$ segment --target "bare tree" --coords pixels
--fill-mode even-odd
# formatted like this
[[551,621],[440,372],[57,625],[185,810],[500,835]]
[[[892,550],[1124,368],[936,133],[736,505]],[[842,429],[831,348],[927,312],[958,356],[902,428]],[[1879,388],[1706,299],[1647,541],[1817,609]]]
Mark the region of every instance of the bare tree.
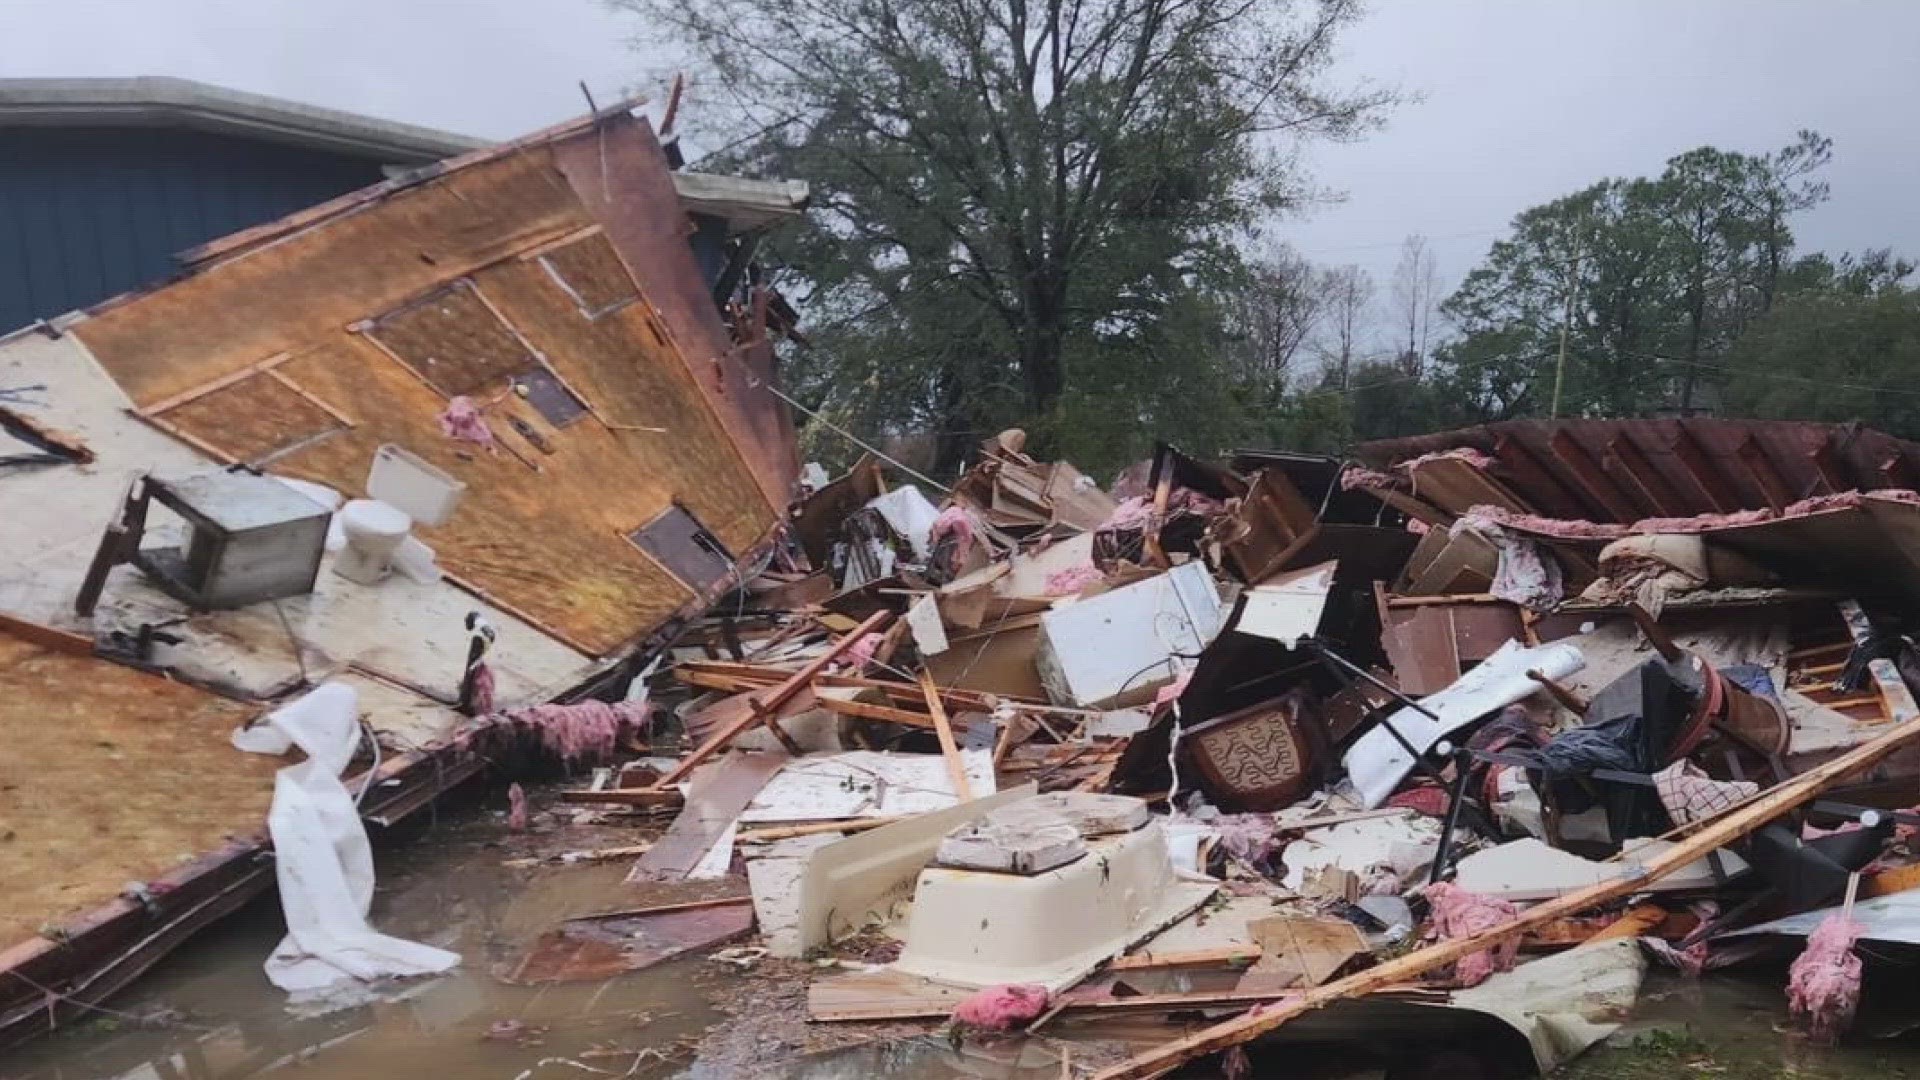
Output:
[[1283,244],[1250,260],[1246,283],[1238,294],[1232,315],[1242,377],[1276,397],[1285,391],[1295,368],[1296,358],[1329,313],[1328,279],[1307,259]]
[[1404,335],[1399,360],[1408,375],[1420,375],[1429,352],[1432,317],[1438,304],[1440,287],[1436,260],[1425,237],[1416,233],[1406,237],[1391,287],[1391,295],[1397,328]]
[[1370,275],[1357,265],[1348,265],[1323,271],[1322,275],[1327,307],[1327,330],[1320,348],[1323,363],[1332,368],[1342,391],[1350,389],[1354,362],[1361,358],[1360,338],[1375,292],[1375,285]]

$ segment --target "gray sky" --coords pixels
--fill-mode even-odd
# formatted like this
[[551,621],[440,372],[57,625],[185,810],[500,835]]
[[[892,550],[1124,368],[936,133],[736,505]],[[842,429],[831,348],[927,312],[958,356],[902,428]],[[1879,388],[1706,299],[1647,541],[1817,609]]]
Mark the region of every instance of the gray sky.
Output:
[[[1397,110],[1384,130],[1355,145],[1317,149],[1313,163],[1320,184],[1346,192],[1346,202],[1281,224],[1274,232],[1320,262],[1362,264],[1386,287],[1403,236],[1419,230],[1431,238],[1447,286],[1456,282],[1516,212],[1606,176],[1654,172],[1669,155],[1706,143],[1754,152],[1776,148],[1805,126],[1834,137],[1833,200],[1799,227],[1804,247],[1836,250],[1883,246],[1920,254],[1920,148],[1911,111],[1920,98],[1920,4],[1905,0],[1374,0],[1374,12],[1343,42],[1343,75],[1392,83],[1424,97]],[[576,83],[583,78],[602,103],[638,80],[643,64],[627,45],[643,28],[592,0],[0,0],[0,41],[8,42],[3,75],[174,75],[481,136],[509,137],[583,111]]]

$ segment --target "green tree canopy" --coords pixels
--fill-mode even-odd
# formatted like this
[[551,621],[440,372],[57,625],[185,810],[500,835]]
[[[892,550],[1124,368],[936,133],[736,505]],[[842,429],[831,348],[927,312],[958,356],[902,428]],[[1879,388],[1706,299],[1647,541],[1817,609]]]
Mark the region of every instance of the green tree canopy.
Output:
[[744,0],[610,0],[639,14],[699,61],[694,87],[717,111],[751,125],[724,157],[728,169],[808,180],[816,195],[810,227],[777,240],[783,288],[803,300],[814,344],[787,368],[802,397],[869,432],[941,431],[945,466],[981,434],[1015,422],[1028,427],[1037,447],[1077,455],[1090,467],[1116,464],[1143,452],[1157,433],[1200,447],[1230,438],[1247,413],[1225,369],[1231,287],[1244,271],[1237,244],[1255,222],[1307,198],[1298,153],[1316,140],[1350,138],[1376,120],[1391,94],[1331,86],[1325,76],[1337,33],[1359,15],[1359,0],[804,0],[772,5]]

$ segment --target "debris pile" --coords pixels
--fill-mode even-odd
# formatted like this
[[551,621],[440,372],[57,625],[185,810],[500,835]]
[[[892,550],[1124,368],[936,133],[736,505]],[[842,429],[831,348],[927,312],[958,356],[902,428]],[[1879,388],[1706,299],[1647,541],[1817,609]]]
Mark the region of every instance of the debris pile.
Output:
[[[560,795],[606,819],[673,817],[632,868],[631,884],[743,877],[754,926],[772,956],[815,958],[807,1009],[817,1023],[924,1021],[979,1040],[1127,1017],[1132,1056],[1097,1076],[1146,1077],[1212,1054],[1257,1070],[1270,1033],[1303,1015],[1413,1002],[1502,1021],[1522,1065],[1547,1071],[1601,1038],[1625,1018],[1650,957],[1698,972],[1731,964],[1767,940],[1812,938],[1792,977],[1793,1008],[1817,1040],[1842,1035],[1860,1001],[1860,940],[1913,944],[1920,855],[1909,847],[1920,795],[1920,712],[1903,672],[1920,670],[1900,616],[1920,594],[1920,448],[1855,428],[1690,420],[1506,424],[1360,448],[1361,463],[1247,451],[1214,463],[1163,446],[1106,490],[1068,463],[1035,460],[1018,430],[989,439],[949,491],[899,482],[875,456],[814,487],[792,510],[778,555],[678,639],[655,679],[649,757]],[[695,918],[674,907],[616,913],[622,921],[681,918],[687,939],[639,955],[601,956],[607,925],[565,928],[543,954],[513,965],[516,979],[583,978],[740,936],[742,907]]]

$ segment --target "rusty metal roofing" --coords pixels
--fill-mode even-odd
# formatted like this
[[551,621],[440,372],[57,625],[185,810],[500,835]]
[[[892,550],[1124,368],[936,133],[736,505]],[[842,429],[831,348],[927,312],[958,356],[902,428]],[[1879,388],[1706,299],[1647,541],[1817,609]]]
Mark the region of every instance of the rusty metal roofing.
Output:
[[1920,446],[1857,424],[1689,418],[1685,419],[1512,421],[1436,434],[1364,443],[1355,452],[1364,463],[1382,470],[1445,451],[1472,450],[1493,459],[1484,470],[1454,462],[1451,473],[1422,480],[1423,465],[1414,471],[1417,495],[1454,514],[1507,493],[1523,505],[1510,507],[1553,517],[1625,523],[1651,517],[1674,517],[1785,507],[1803,498],[1846,491],[1920,487]]

